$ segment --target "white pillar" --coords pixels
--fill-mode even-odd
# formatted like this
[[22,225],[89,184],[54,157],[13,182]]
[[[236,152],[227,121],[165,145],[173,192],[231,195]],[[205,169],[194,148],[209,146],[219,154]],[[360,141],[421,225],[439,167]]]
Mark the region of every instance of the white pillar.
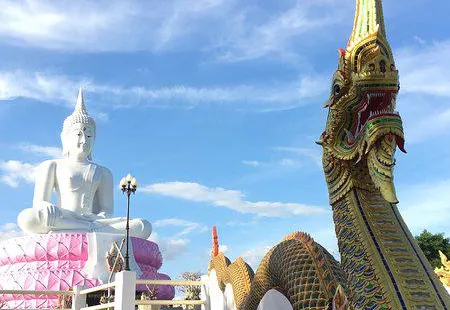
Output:
[[202,275],[201,278],[201,282],[202,280],[205,284],[201,286],[201,289],[200,298],[206,302],[205,304],[201,306],[201,310],[211,310],[210,304],[210,300],[209,291],[207,284],[209,279],[209,276],[207,275]]
[[80,295],[80,291],[86,288],[87,287],[81,286],[76,286],[73,288],[72,303],[72,310],[79,310],[82,308],[86,307],[86,294]]
[[115,281],[116,285],[115,290],[115,309],[120,310],[135,310],[135,302],[136,280],[136,273],[133,271],[123,271],[115,274]]

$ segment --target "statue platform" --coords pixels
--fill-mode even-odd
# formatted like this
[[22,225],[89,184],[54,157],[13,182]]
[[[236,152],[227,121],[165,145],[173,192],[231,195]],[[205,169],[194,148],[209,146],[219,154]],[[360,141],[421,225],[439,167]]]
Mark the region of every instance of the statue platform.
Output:
[[[64,291],[77,286],[93,287],[108,282],[110,270],[107,260],[107,255],[114,241],[119,244],[124,235],[103,233],[52,233],[48,234],[38,234],[10,239],[0,242],[0,289],[7,290],[29,290]],[[170,280],[169,276],[157,272],[162,264],[162,257],[157,244],[147,240],[135,237],[130,237],[130,269],[136,273],[138,279],[153,279]],[[0,295],[0,304],[4,303],[10,308],[53,308],[58,305],[58,296],[10,295]],[[158,299],[171,300],[174,296],[174,286],[156,286],[156,295]],[[137,291],[149,291],[146,287],[141,285],[137,287]]]

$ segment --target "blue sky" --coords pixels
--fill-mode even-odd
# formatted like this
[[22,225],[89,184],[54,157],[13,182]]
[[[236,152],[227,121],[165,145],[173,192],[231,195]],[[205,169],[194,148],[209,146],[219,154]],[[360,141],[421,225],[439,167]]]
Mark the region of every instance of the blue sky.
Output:
[[[232,0],[160,1],[2,1],[0,36],[0,168],[1,239],[14,235],[16,216],[21,209],[31,206],[33,191],[33,167],[43,160],[59,156],[59,136],[63,120],[72,111],[80,85],[84,88],[87,108],[97,121],[97,139],[94,151],[94,161],[111,169],[116,183],[129,172],[136,176],[141,186],[132,202],[131,216],[146,218],[154,224],[153,239],[159,243],[166,259],[162,269],[174,278],[186,270],[206,270],[211,246],[211,227],[218,225],[220,244],[232,260],[241,255],[255,267],[263,253],[287,234],[297,230],[306,231],[332,252],[337,250],[327,192],[320,161],[321,150],[314,142],[325,128],[326,111],[321,107],[327,97],[331,75],[337,64],[337,48],[345,46],[353,23],[354,1],[319,0],[245,1]],[[450,43],[449,1],[418,1],[396,0],[383,3],[388,35],[400,72],[401,90],[397,105],[404,121],[408,154],[397,154],[396,181],[401,213],[415,235],[425,228],[450,235]],[[125,216],[125,200],[118,189],[115,194],[115,214]]]

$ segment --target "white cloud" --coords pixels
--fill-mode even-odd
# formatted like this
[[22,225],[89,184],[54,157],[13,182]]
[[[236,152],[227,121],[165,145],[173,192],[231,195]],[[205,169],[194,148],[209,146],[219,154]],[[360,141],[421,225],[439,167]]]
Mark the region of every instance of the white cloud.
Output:
[[400,81],[401,85],[400,95],[398,102],[399,110],[404,121],[405,136],[408,143],[418,143],[441,136],[447,133],[450,128],[450,107],[448,99],[450,96],[450,77],[448,73],[450,69],[450,39],[437,42],[424,44],[422,43],[402,48],[395,53],[397,64],[401,73]]
[[157,243],[164,259],[165,260],[173,260],[180,256],[187,251],[187,247],[189,240],[185,238],[160,238],[156,232],[153,232],[149,239],[151,241]]
[[[110,2],[100,1],[93,2],[79,1],[62,3],[45,1],[5,1],[0,16],[3,22],[0,28],[0,35],[11,44],[20,44],[55,49],[84,50],[82,51],[121,50],[139,47],[136,42],[130,48],[130,43],[137,38],[127,38],[130,32],[138,28],[140,21],[136,20],[136,25],[131,24],[132,18],[142,16],[133,5],[122,4],[117,1]],[[116,42],[112,39],[116,37]]]
[[444,232],[446,236],[450,236],[450,185],[450,178],[444,180],[415,185],[407,187],[399,187],[398,194],[400,202],[398,208],[410,230],[415,234],[419,234],[424,229],[435,232]]
[[320,150],[312,149],[308,148],[292,147],[274,147],[273,149],[276,151],[282,152],[290,154],[295,154],[296,158],[289,157],[285,157],[275,160],[276,161],[265,162],[254,160],[245,160],[241,163],[248,166],[257,167],[266,167],[272,169],[289,168],[293,169],[297,169],[305,166],[305,158],[314,162],[317,166],[322,167],[322,162],[321,158],[322,156]]
[[292,61],[298,58],[294,46],[300,40],[315,30],[322,29],[337,24],[342,20],[336,16],[341,16],[340,14],[336,14],[339,7],[335,6],[335,1],[317,1],[295,1],[293,5],[282,11],[276,12],[258,12],[259,16],[267,17],[259,20],[251,19],[253,11],[243,11],[232,18],[233,23],[230,25],[228,34],[222,37],[222,41],[217,43],[218,47],[223,51],[219,54],[220,60],[232,62],[259,58],[267,56],[277,56],[285,60]]
[[249,166],[256,167],[264,165],[264,163],[260,162],[261,161],[251,160],[252,161],[247,160],[243,160],[242,163],[243,164]]
[[79,86],[88,84],[88,81],[83,79],[76,80],[72,80],[65,76],[61,75],[53,75],[40,72],[31,73],[19,70],[17,71],[4,71],[0,72],[0,100],[9,100],[21,97],[46,102],[67,104],[69,101],[75,105],[76,93]]
[[224,254],[229,251],[229,247],[227,245],[221,244],[219,246],[219,252],[224,253]]
[[305,148],[297,147],[274,147],[275,150],[284,152],[293,153],[302,157],[305,157],[313,161],[317,166],[322,167],[322,155],[320,150],[318,149]]
[[[21,182],[34,183],[35,175],[35,171],[38,164],[22,162],[17,160],[9,160],[5,161],[0,161],[0,182],[14,188],[18,188]],[[60,158],[62,152],[60,148],[56,147],[48,146],[44,146],[26,143],[22,143],[15,146],[17,148],[25,152],[33,154],[38,156],[42,156],[54,158]]]
[[165,260],[170,260],[176,259],[176,258],[184,253],[188,250],[187,246],[191,240],[185,237],[192,233],[200,233],[204,232],[208,230],[207,226],[203,224],[185,220],[177,218],[168,218],[168,219],[155,220],[152,224],[155,228],[163,228],[169,226],[182,227],[181,231],[177,233],[171,237],[159,237],[158,233],[153,232],[149,239],[157,243]]
[[306,1],[296,1],[288,7],[275,11],[273,7],[234,0],[199,0],[145,1],[131,0],[126,2],[101,0],[97,1],[70,1],[62,3],[48,0],[34,1],[21,1],[5,0],[2,4],[0,34],[2,41],[11,44],[32,46],[50,49],[94,52],[147,50],[151,51],[196,49],[211,52],[228,61],[257,58],[269,55],[280,54],[284,57],[291,55],[293,42],[297,41],[314,29],[323,29],[340,21],[336,12],[340,8],[335,1],[326,0]]
[[101,0],[97,1],[70,1],[66,3],[61,3],[49,0],[40,1],[4,1],[0,17],[2,21],[0,28],[0,35],[6,43],[31,46],[50,49],[89,52],[122,51],[137,51],[144,50],[156,52],[167,49],[201,48],[208,44],[214,39],[215,31],[225,31],[225,25],[229,12],[237,1],[208,0],[187,1],[183,0],[161,1],[147,1],[131,0],[126,2]]
[[25,181],[27,183],[34,183],[34,176],[36,165],[28,163],[23,163],[19,161],[15,160],[9,160],[7,161],[0,161],[0,173],[1,171],[0,180],[1,182],[11,187],[16,188],[18,187],[21,181]]
[[50,157],[53,158],[57,158],[61,157],[62,152],[61,148],[58,147],[46,146],[37,145],[33,144],[24,143],[17,145],[17,148],[23,151],[37,155],[42,156]]
[[327,212],[323,208],[297,203],[290,203],[262,201],[253,202],[245,200],[245,196],[242,192],[235,190],[229,190],[222,188],[209,188],[198,183],[186,182],[167,182],[165,183],[158,183],[144,186],[141,191],[153,194],[157,194],[199,202],[208,203],[218,207],[224,207],[242,213],[256,214],[260,216],[271,217],[285,217],[295,215],[300,215],[323,214]]
[[415,40],[422,45],[425,45],[427,43],[426,40],[425,40],[419,36],[416,35],[413,37],[414,39]]
[[401,93],[415,93],[432,95],[450,97],[450,77],[448,73],[450,70],[450,59],[448,56],[450,53],[450,39],[445,41],[435,42],[425,46],[421,44],[417,46],[406,47],[398,50],[395,55],[397,61],[397,65],[401,73]]
[[244,227],[257,225],[259,222],[257,217],[256,217],[249,221],[235,220],[227,222],[226,225],[230,226],[234,227],[232,226]]
[[[195,87],[180,85],[156,88],[134,87],[125,88],[111,85],[97,84],[87,78],[71,78],[61,75],[55,75],[41,72],[35,73],[20,71],[13,72],[0,72],[0,100],[11,100],[17,98],[26,98],[48,103],[71,106],[75,105],[76,92],[81,84],[88,93],[88,106],[91,93],[95,97],[94,108],[108,109],[140,107],[159,107],[163,108],[174,107],[194,107],[200,104],[228,104],[239,103],[239,108],[258,111],[267,111],[288,109],[307,104],[307,99],[316,97],[325,92],[328,83],[323,76],[314,76],[302,77],[300,81],[287,82],[283,84],[277,83],[270,85],[244,85],[208,87]],[[107,120],[107,114],[95,111],[95,115]],[[312,82],[316,87],[310,87]]]
[[303,164],[299,161],[289,158],[283,158],[277,163],[280,165],[284,167],[298,168],[299,167],[303,166]]
[[171,218],[167,219],[157,220],[153,222],[153,226],[156,227],[175,226],[179,227],[183,227],[182,231],[176,234],[176,237],[178,237],[189,234],[193,232],[195,232],[199,233],[204,232],[208,230],[207,226],[203,224],[176,218]]
[[244,252],[241,256],[243,258],[245,262],[251,266],[253,270],[256,270],[265,254],[273,247],[269,245],[261,245]]
[[407,142],[413,144],[425,141],[429,138],[435,138],[447,133],[450,129],[450,108],[437,112],[431,112],[426,115],[415,115],[408,119],[408,124],[405,124],[405,134]]
[[20,230],[16,223],[3,223],[5,224],[0,224],[0,241],[1,241],[12,238],[17,237],[24,235],[24,233],[20,231]]
[[[219,244],[219,253],[223,253],[226,257],[227,255],[227,251],[229,254],[229,249],[228,245],[225,245]],[[205,257],[210,257],[212,254],[212,249],[210,248],[206,248],[204,252]]]
[[103,112],[97,112],[99,113],[94,113],[94,117],[99,120],[104,122],[108,122],[109,120],[109,115],[107,113]]

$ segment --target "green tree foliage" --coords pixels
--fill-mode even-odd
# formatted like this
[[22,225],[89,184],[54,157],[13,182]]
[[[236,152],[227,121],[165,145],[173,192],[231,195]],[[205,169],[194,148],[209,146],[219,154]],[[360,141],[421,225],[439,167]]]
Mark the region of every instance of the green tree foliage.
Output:
[[443,233],[434,234],[425,230],[419,235],[415,237],[416,241],[426,257],[434,268],[442,266],[441,265],[440,259],[438,251],[442,251],[446,256],[450,258],[450,238],[445,238]]

